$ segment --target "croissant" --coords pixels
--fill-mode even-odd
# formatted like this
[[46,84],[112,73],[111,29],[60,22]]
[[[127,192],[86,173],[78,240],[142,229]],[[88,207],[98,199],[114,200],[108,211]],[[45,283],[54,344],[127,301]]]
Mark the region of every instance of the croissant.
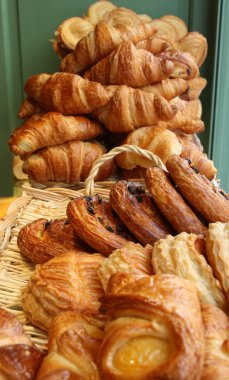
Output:
[[188,161],[178,156],[173,156],[168,159],[167,163],[167,167],[172,178],[176,184],[179,191],[185,198],[193,208],[209,222],[213,223],[218,221],[223,222],[229,222],[229,201],[225,193],[221,189],[217,187],[203,175],[199,174],[197,168],[190,166]]
[[212,269],[204,257],[205,249],[205,243],[203,238],[194,234],[188,234],[183,232],[174,237],[170,236],[170,235],[154,244],[152,258],[152,265],[155,274],[173,274],[185,278],[194,282],[196,286],[201,302],[206,303],[210,303],[226,311],[228,310],[228,305],[220,284],[218,280],[214,277]]
[[[101,144],[95,141],[93,142],[72,141],[66,143],[41,149],[27,158],[23,166],[23,171],[28,174],[31,179],[42,183],[52,181],[58,181],[70,184],[75,184],[86,179],[95,161],[103,155],[106,151],[105,147]],[[114,169],[114,160],[109,160],[103,164],[96,178],[98,180],[103,180],[113,173]]]
[[151,94],[137,89],[133,89],[126,86],[120,86],[109,103],[104,107],[102,107],[95,112],[94,115],[101,123],[105,124],[106,128],[115,133],[124,132],[126,133],[132,131],[133,129],[149,125],[158,124],[162,120],[167,121],[173,118],[177,111],[176,106],[166,101],[163,97]]
[[115,84],[120,85],[124,84],[129,86],[138,88],[153,83],[158,82],[169,77],[175,67],[172,62],[155,56],[146,50],[136,48],[131,41],[125,41],[119,45],[119,47],[109,55],[90,68],[84,75],[84,78],[104,84]]
[[204,88],[206,87],[207,81],[205,78],[199,77],[198,77],[191,79],[187,80],[187,84],[188,86],[186,90],[180,97],[184,100],[188,101],[192,100],[197,99],[199,98]]
[[174,15],[166,15],[162,17],[161,16],[161,20],[165,21],[170,24],[175,28],[176,32],[176,40],[178,40],[185,36],[188,32],[188,30],[187,26],[184,21],[180,18]]
[[104,335],[102,330],[94,325],[93,318],[88,317],[76,312],[64,312],[55,318],[49,331],[48,353],[43,362],[37,375],[36,380],[61,379],[87,380],[91,379],[95,380],[99,380],[100,378],[96,364],[96,355]]
[[[128,144],[138,146],[143,149],[148,150],[160,157],[165,165],[169,156],[176,155],[180,155],[182,150],[182,146],[177,137],[173,132],[166,129],[162,127],[154,126],[145,127],[139,128],[129,133],[125,139],[124,138],[123,144]],[[136,154],[128,152],[125,152],[118,155],[116,161],[119,167],[127,169],[131,169],[136,168],[137,165],[144,167],[152,166],[152,162],[149,160]]]
[[107,256],[116,249],[121,247],[127,243],[128,241],[133,239],[129,232],[111,208],[110,202],[98,196],[89,196],[87,197],[81,197],[70,202],[67,207],[67,215],[73,227],[76,234],[83,240],[97,251]]
[[48,330],[51,325],[53,317],[58,315],[64,311],[74,311],[81,312],[83,315],[90,316],[102,321],[103,317],[99,314],[100,298],[104,293],[97,274],[97,270],[104,259],[103,255],[95,254],[78,254],[74,252],[66,252],[50,260],[42,265],[38,264],[28,283],[22,293],[22,304],[25,315],[30,320],[32,324],[39,327],[44,330]]
[[177,232],[185,232],[192,233],[205,236],[207,229],[201,222],[190,207],[184,200],[182,197],[173,186],[170,180],[168,175],[162,170],[156,167],[152,167],[147,169],[145,173],[145,179],[147,187],[159,209]]
[[36,264],[42,264],[56,256],[70,250],[77,252],[86,252],[90,251],[89,247],[84,243],[74,234],[72,226],[67,219],[62,219],[50,221],[44,218],[40,218],[26,225],[20,230],[17,238],[17,242],[21,255]]
[[202,314],[204,326],[205,338],[205,350],[204,365],[201,380],[214,380],[218,379],[223,380],[228,380],[229,376],[229,358],[228,360],[229,352],[229,320],[227,315],[221,310],[214,306],[210,304],[203,304],[201,307]]
[[119,379],[144,380],[149,379],[180,380],[200,380],[204,356],[204,333],[199,301],[195,286],[190,282],[172,275],[139,276],[120,273],[112,276],[110,282],[113,281],[114,287],[110,286],[110,293],[102,297],[102,304],[101,311],[110,317],[110,321],[107,326],[104,339],[100,348],[98,360],[102,378],[111,379]]
[[153,36],[157,32],[152,22],[150,23],[140,23],[136,26],[122,25],[117,25],[113,27],[110,27],[102,23],[96,24],[95,30],[79,41],[73,53],[70,54],[61,61],[61,71],[77,73],[86,69],[96,63],[103,58],[108,55],[120,45],[120,43],[127,40],[135,43]]
[[80,141],[92,139],[102,134],[102,128],[98,123],[85,117],[75,116],[64,116],[60,113],[56,112],[50,112],[39,115],[36,119],[32,118],[27,119],[22,125],[22,126],[14,130],[9,140],[9,145],[12,152],[17,155],[25,157],[39,149],[49,146],[61,144],[71,140]]
[[24,100],[21,105],[18,113],[18,117],[22,119],[28,117],[29,117],[40,112],[41,112],[40,106],[39,106],[37,102],[32,99],[27,98],[27,99]]
[[197,32],[188,32],[178,43],[178,49],[182,51],[190,53],[192,55],[196,62],[199,67],[202,65],[207,55],[208,48],[207,39],[201,34]]
[[101,21],[102,23],[107,25],[108,26],[112,26],[121,25],[119,24],[135,27],[142,22],[139,18],[139,16],[133,11],[129,9],[121,7],[119,7],[114,9],[110,12],[105,15]]
[[181,78],[176,78],[172,79],[167,79],[163,80],[160,82],[156,83],[146,86],[141,87],[141,90],[144,91],[157,95],[161,96],[168,100],[170,100],[180,95],[183,95],[187,91],[188,87],[188,81],[185,80]]
[[95,26],[97,24],[104,18],[106,14],[109,14],[112,10],[116,9],[116,6],[112,3],[108,1],[98,1],[89,6],[88,11],[86,18],[88,20]]
[[35,376],[43,358],[43,353],[34,346],[29,337],[25,333],[21,324],[15,316],[10,312],[0,308],[0,378],[3,380],[7,379],[18,380],[33,380]]
[[156,37],[163,38],[166,40],[172,40],[174,43],[177,39],[177,32],[176,28],[173,24],[168,22],[162,18],[158,19],[154,19],[152,20],[153,24],[157,30]]
[[27,81],[25,85],[25,91],[29,97],[36,101],[42,110],[60,112],[64,115],[78,115],[87,114],[107,104],[113,95],[116,89],[115,86],[105,87],[98,83],[92,82],[84,79],[80,76],[68,73],[59,73],[59,72],[52,75],[44,74],[32,75]]
[[157,56],[162,58],[166,60],[172,61],[174,65],[174,68],[172,73],[169,77],[176,78],[191,79],[198,76],[199,74],[199,70],[197,65],[193,57],[188,53],[175,50],[166,50],[157,55]]

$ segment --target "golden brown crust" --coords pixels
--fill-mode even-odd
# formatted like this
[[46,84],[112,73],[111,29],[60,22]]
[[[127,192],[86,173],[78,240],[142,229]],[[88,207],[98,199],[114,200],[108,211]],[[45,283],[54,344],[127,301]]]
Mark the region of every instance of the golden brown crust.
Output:
[[73,17],[65,19],[59,26],[55,34],[58,42],[61,47],[68,53],[74,50],[76,45],[80,39],[84,37],[90,32],[94,29],[93,25],[88,21],[80,17]]
[[189,101],[199,98],[203,90],[206,86],[207,85],[207,81],[205,78],[201,77],[198,77],[188,80],[187,81],[188,88],[187,89],[180,97],[184,100]]
[[220,284],[218,280],[214,277],[212,269],[204,257],[205,249],[205,242],[203,238],[194,234],[188,234],[184,232],[174,237],[169,236],[155,243],[152,256],[152,264],[155,274],[173,274],[192,281],[196,286],[201,302],[205,302],[210,303],[226,311],[228,310],[228,305]]
[[160,53],[165,50],[169,48],[169,43],[163,39],[155,37],[149,39],[143,40],[139,42],[135,45],[137,49],[143,49],[148,51],[155,55]]
[[133,240],[129,232],[117,216],[112,211],[110,203],[98,196],[93,197],[89,196],[87,197],[81,197],[70,202],[67,208],[67,215],[73,227],[76,234],[90,246],[94,248],[96,251],[101,253],[106,256],[113,252],[114,249],[120,248],[130,240]]
[[40,106],[39,106],[37,102],[32,99],[28,98],[27,97],[22,103],[18,112],[18,117],[21,119],[28,117],[29,117],[40,112],[41,112]]
[[192,55],[196,62],[199,67],[202,65],[207,55],[208,49],[207,39],[201,34],[197,32],[188,32],[178,43],[178,49],[182,51],[190,53]]
[[143,168],[137,165],[135,169],[127,170],[129,169],[122,169],[118,172],[120,172],[120,178],[125,180],[142,179],[144,178],[144,176],[146,168]]
[[[105,336],[99,354],[100,369],[103,376],[107,379],[117,378],[122,379],[137,379],[196,380],[201,378],[204,353],[204,334],[199,302],[196,290],[193,284],[186,280],[170,275],[140,276],[132,274],[129,281],[126,273],[126,285],[119,287],[118,291],[112,290],[112,292],[102,297],[102,309],[111,319],[107,326]],[[120,284],[120,280],[124,281],[123,274],[117,274],[112,277],[118,276],[117,284]]]
[[96,359],[96,355],[102,340],[103,336],[102,330],[94,326],[92,318],[84,316],[82,314],[74,312],[65,312],[55,318],[49,332],[48,354],[44,360],[38,373],[37,380],[55,379],[69,379],[73,380],[88,379],[99,380],[100,378],[97,367],[95,363]]
[[205,334],[205,351],[204,366],[202,375],[201,380],[214,380],[218,379],[223,380],[227,380],[229,377],[229,321],[228,316],[215,306],[208,304],[204,304],[201,308],[204,326]]
[[170,75],[171,78],[176,78],[191,79],[198,76],[199,74],[199,70],[197,65],[195,61],[192,56],[188,53],[183,52],[175,50],[167,50],[162,52],[157,56],[167,60],[173,61],[174,67],[173,71]]
[[229,222],[229,202],[221,191],[221,189],[217,189],[206,177],[196,172],[195,168],[193,170],[188,161],[180,157],[174,157],[169,158],[167,162],[167,167],[171,176],[176,184],[178,189],[196,211],[200,213],[209,222],[214,222],[218,221],[225,222]]
[[199,234],[204,236],[207,231],[206,227],[202,224],[192,210],[173,186],[170,180],[168,175],[162,170],[156,167],[152,167],[147,169],[145,175],[146,184],[155,202],[160,210],[173,227],[177,232],[185,232]]
[[93,139],[102,134],[102,128],[98,123],[85,117],[79,116],[74,117],[72,116],[64,116],[60,113],[56,112],[50,112],[39,115],[36,119],[32,118],[27,119],[20,127],[14,130],[9,140],[9,145],[12,152],[17,155],[24,156],[28,155],[37,150],[46,147],[61,144],[70,141],[81,141]]
[[143,245],[150,244],[154,244],[154,242],[164,237],[173,231],[164,219],[154,203],[151,203],[151,197],[145,194],[145,191],[141,185],[121,180],[112,186],[110,193],[110,201],[111,205],[122,221],[132,233]]
[[67,252],[52,259],[41,265],[37,265],[36,269],[22,293],[22,304],[26,317],[30,320],[32,324],[39,327],[44,330],[48,330],[51,325],[53,317],[57,316],[64,311],[75,311],[80,312],[84,315],[104,320],[98,311],[100,304],[99,300],[103,292],[103,290],[97,274],[97,270],[104,258],[101,254],[78,254],[74,252]]
[[0,378],[4,380],[10,379],[15,380],[33,380],[40,365],[44,355],[33,345],[29,337],[25,334],[21,324],[13,314],[3,309],[0,309]]
[[180,18],[174,15],[166,15],[160,18],[163,19],[161,20],[168,22],[166,23],[172,24],[176,31],[176,40],[178,40],[180,39],[188,33],[188,29],[187,26],[184,21]]
[[148,86],[141,87],[141,90],[144,91],[157,95],[161,96],[168,100],[170,100],[186,92],[188,88],[188,83],[185,79],[179,78],[169,79],[171,78],[163,80],[162,81]]
[[105,16],[106,14],[111,12],[112,10],[116,9],[116,6],[112,3],[108,1],[98,1],[100,2],[96,2],[89,6],[87,15],[86,19],[87,19],[94,25],[98,24]]

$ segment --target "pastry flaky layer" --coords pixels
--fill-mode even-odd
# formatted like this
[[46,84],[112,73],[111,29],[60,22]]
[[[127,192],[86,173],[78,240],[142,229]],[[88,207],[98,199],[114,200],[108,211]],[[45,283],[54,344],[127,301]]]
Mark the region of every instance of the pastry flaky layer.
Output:
[[98,327],[96,327],[93,318],[87,317],[79,313],[66,311],[55,318],[49,331],[48,354],[44,360],[40,368],[36,380],[61,379],[66,379],[79,380],[83,379],[100,380],[100,378],[96,364],[96,356],[104,334],[102,330]]
[[118,273],[111,277],[110,293],[102,297],[102,310],[111,318],[106,328],[105,336],[100,349],[98,361],[103,379],[136,380],[145,379],[196,380],[201,378],[204,354],[204,333],[199,301],[195,286],[190,282],[172,275],[160,275],[150,276]]
[[21,324],[15,316],[6,310],[0,308],[0,379],[5,380],[12,379],[19,380],[33,380],[37,372],[43,358],[43,353],[38,350],[33,344],[30,339],[25,333]]
[[24,312],[33,325],[37,326],[44,330],[48,330],[54,317],[63,311],[72,310],[81,312],[85,315],[93,315],[100,318],[98,310],[100,305],[99,299],[103,294],[103,290],[97,274],[97,270],[104,258],[98,254],[78,254],[74,252],[67,252],[50,260],[42,265],[37,265],[35,270],[23,292],[22,297],[22,303]]
[[205,243],[203,238],[194,234],[188,234],[183,232],[174,237],[169,235],[166,238],[156,242],[153,248],[152,263],[154,273],[159,274],[173,274],[193,281],[197,289],[201,302],[209,303],[219,307],[224,311],[228,311],[228,307],[226,299],[219,281],[215,278],[211,267],[207,262],[204,255],[205,251]]

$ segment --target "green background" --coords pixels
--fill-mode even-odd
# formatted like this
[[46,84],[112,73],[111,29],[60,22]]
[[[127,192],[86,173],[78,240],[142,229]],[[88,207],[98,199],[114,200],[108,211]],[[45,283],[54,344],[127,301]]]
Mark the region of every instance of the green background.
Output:
[[[0,0],[0,44],[1,49],[0,62],[1,71],[0,104],[1,117],[0,132],[0,196],[12,194],[11,155],[8,148],[7,141],[12,130],[22,122],[16,117],[19,106],[24,96],[23,91],[23,86],[26,80],[30,75],[42,72],[52,73],[59,70],[59,60],[55,54],[49,41],[57,27],[65,18],[82,15],[93,1],[59,0]],[[201,69],[201,74],[208,80],[208,84],[201,99],[203,103],[203,119],[206,125],[206,131],[200,137],[209,156],[214,158],[216,165],[219,169],[219,176],[222,180],[222,185],[226,188],[229,183],[226,163],[228,159],[227,149],[228,133],[226,113],[227,109],[227,98],[221,98],[220,93],[227,95],[228,88],[227,69],[225,63],[229,57],[229,49],[223,49],[223,44],[227,44],[227,38],[224,33],[229,17],[229,1],[217,0],[135,0],[130,1],[124,0],[114,0],[113,3],[119,6],[128,7],[139,13],[146,13],[155,18],[168,14],[173,14],[182,18],[187,24],[190,31],[199,31],[207,37],[209,45],[208,55],[205,63]]]

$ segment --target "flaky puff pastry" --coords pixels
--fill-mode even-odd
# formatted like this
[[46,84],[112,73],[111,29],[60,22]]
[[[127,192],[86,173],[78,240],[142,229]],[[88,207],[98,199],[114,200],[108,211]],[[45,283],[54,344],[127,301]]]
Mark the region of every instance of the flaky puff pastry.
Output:
[[21,324],[15,316],[10,312],[0,308],[0,380],[33,380],[35,376],[43,358],[43,353],[34,346],[30,339],[25,333]]
[[69,250],[77,252],[86,252],[90,251],[90,248],[78,238],[75,234],[72,226],[66,218],[50,221],[44,218],[41,218],[30,223],[25,226],[20,230],[17,238],[17,242],[21,255],[36,264],[42,264],[56,256]]
[[33,325],[37,326],[44,330],[48,330],[54,317],[63,311],[72,310],[80,312],[85,315],[92,315],[100,317],[98,311],[100,304],[99,299],[103,293],[103,290],[97,274],[97,270],[104,258],[98,254],[79,254],[72,252],[67,252],[54,258],[42,265],[37,265],[36,268],[22,294],[22,303],[25,314]]
[[227,297],[228,302],[229,300],[229,223],[223,223],[218,222],[209,224],[208,232],[206,238],[206,249],[207,257],[209,262],[212,267],[216,277],[218,278]]
[[159,274],[173,274],[192,281],[195,283],[201,302],[211,303],[225,311],[229,309],[219,281],[214,277],[212,269],[206,260],[203,254],[205,253],[205,243],[204,239],[194,234],[188,234],[183,232],[173,237],[168,235],[166,238],[156,242],[153,248],[152,263],[154,273]]
[[98,361],[103,378],[108,380],[112,379],[125,380],[162,379],[167,380],[199,380],[201,376],[204,354],[204,334],[199,301],[195,286],[189,281],[170,275],[143,276],[123,274],[112,275],[110,282],[114,281],[115,285],[110,287],[110,293],[102,297],[102,309],[110,318],[105,331],[105,336],[100,349]]
[[201,380],[229,380],[229,319],[226,314],[216,307],[210,304],[204,304],[201,306],[205,335],[205,349],[204,366],[202,375]]
[[64,312],[55,318],[49,331],[48,354],[44,360],[37,376],[36,380],[60,379],[85,380],[99,380],[100,378],[97,367],[95,363],[97,353],[103,337],[103,331],[94,325],[93,318],[87,317],[75,312]]
[[107,258],[103,261],[98,270],[98,275],[102,284],[104,291],[106,292],[108,285],[109,280],[112,275],[116,273],[122,272],[149,275],[153,274],[153,271],[151,263],[152,251],[153,247],[149,244],[144,247],[139,244],[129,242],[121,248],[116,250]]

